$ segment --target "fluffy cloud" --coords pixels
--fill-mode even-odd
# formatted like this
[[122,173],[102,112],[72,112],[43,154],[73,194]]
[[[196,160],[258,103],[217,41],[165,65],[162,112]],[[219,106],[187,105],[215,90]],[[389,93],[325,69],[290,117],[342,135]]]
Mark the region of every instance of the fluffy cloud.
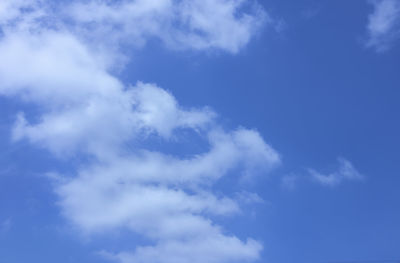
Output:
[[[256,3],[245,0],[186,0],[176,1],[172,0],[150,1],[143,0],[131,1],[124,0],[115,2],[103,1],[87,1],[75,4],[65,12],[67,16],[72,16],[73,20],[78,22],[78,26],[85,25],[84,33],[92,38],[102,37],[104,34],[112,36],[109,40],[113,43],[118,42],[132,42],[138,45],[143,45],[148,37],[154,37],[159,39],[172,49],[192,49],[196,50],[215,49],[220,49],[235,53],[247,44],[252,36],[259,30],[263,23],[272,22],[265,11]],[[250,11],[246,13],[242,11],[245,6]]]
[[[214,262],[250,261],[258,258],[262,245],[250,239],[245,243],[233,236],[226,235],[219,226],[214,225],[210,219],[214,216],[230,216],[241,211],[240,204],[243,200],[214,194],[211,187],[223,176],[227,176],[236,171],[246,174],[254,170],[266,172],[280,162],[279,155],[268,145],[263,140],[257,132],[241,128],[228,133],[213,125],[202,130],[208,138],[211,149],[207,152],[187,158],[141,149],[120,155],[101,155],[96,163],[88,166],[78,172],[74,178],[60,180],[56,187],[56,192],[60,198],[59,204],[65,217],[87,235],[126,229],[144,236],[155,242],[155,246],[138,247],[134,253],[115,253],[111,258],[126,262],[184,262],[195,260]],[[257,195],[248,193],[252,203]]]
[[396,0],[374,0],[370,2],[374,5],[374,11],[369,17],[369,22],[367,27],[369,36],[367,43],[367,47],[375,48],[378,52],[382,52],[388,49],[399,39],[400,35],[400,2]]
[[37,1],[29,1],[29,2],[22,0],[16,0],[12,1],[8,0],[3,0],[5,1],[0,2],[0,24],[4,24],[9,23],[16,19],[22,19],[21,15],[22,15],[23,11],[21,10],[24,8],[31,8],[37,5]]
[[[209,152],[187,159],[180,158],[156,152],[151,152],[144,150],[137,151],[129,156],[110,156],[100,164],[95,164],[80,171],[77,177],[67,181],[63,181],[57,188],[57,192],[62,198],[61,204],[66,212],[66,216],[78,225],[90,232],[105,231],[109,226],[114,227],[126,226],[127,222],[136,231],[141,231],[145,229],[162,227],[163,223],[155,223],[145,219],[153,216],[157,220],[175,220],[171,215],[183,215],[192,222],[191,215],[204,213],[219,214],[228,214],[238,211],[238,204],[233,200],[225,198],[219,199],[209,192],[209,187],[221,177],[236,169],[244,170],[256,167],[265,171],[279,163],[279,157],[275,151],[262,141],[261,145],[252,143],[250,138],[255,136],[260,138],[256,132],[241,129],[228,134],[218,131],[218,140],[211,142],[212,146]],[[159,229],[151,232],[160,234],[171,229],[170,225],[164,229]],[[139,221],[144,223],[135,226]],[[247,141],[242,137],[249,137]],[[260,157],[254,159],[255,154]]]
[[244,243],[234,237],[220,235],[216,235],[201,239],[186,241],[184,242],[180,241],[164,243],[159,244],[157,247],[138,247],[134,253],[121,253],[117,254],[103,253],[107,258],[116,260],[125,263],[157,263],[161,262],[170,263],[187,263],[189,258],[192,263],[199,263],[208,262],[212,263],[243,262],[247,262],[257,260],[259,257],[259,253],[262,247],[258,242],[250,239]]
[[47,107],[60,107],[86,99],[90,95],[100,94],[106,96],[123,88],[121,83],[107,72],[107,68],[101,62],[101,57],[95,54],[86,46],[70,33],[57,31],[49,29],[36,33],[31,33],[23,31],[18,31],[6,34],[0,42],[0,51],[2,58],[0,65],[0,94],[10,96],[17,95],[26,100],[42,104]]
[[309,172],[312,178],[317,182],[323,185],[328,186],[333,186],[331,187],[338,185],[343,181],[348,180],[354,181],[361,180],[363,179],[363,175],[358,172],[354,167],[351,162],[343,158],[338,158],[338,160],[339,166],[337,171],[327,174],[322,174],[312,169],[309,169]]
[[57,103],[48,111],[41,116],[39,121],[32,124],[27,121],[23,114],[19,115],[13,131],[13,137],[17,140],[26,138],[33,143],[49,148],[53,152],[59,155],[68,154],[78,151],[95,155],[99,157],[107,153],[117,150],[127,140],[140,135],[144,136],[155,134],[168,138],[174,129],[185,128],[200,129],[213,121],[214,113],[207,108],[187,110],[181,109],[177,106],[175,100],[168,92],[151,84],[138,83],[137,86],[126,89],[118,88],[117,84],[115,89],[105,90],[104,94],[100,91],[92,94],[88,91],[87,95],[82,97],[76,96],[77,101],[72,100],[68,103],[67,99],[62,103]]
[[[26,140],[67,159],[71,156],[85,160],[72,176],[56,176],[55,191],[59,198],[58,203],[63,215],[76,227],[88,235],[124,230],[141,235],[150,241],[153,245],[139,246],[132,252],[115,251],[102,253],[108,257],[124,263],[147,262],[210,262],[215,263],[255,261],[258,257],[263,245],[253,239],[241,240],[213,222],[215,216],[231,216],[241,212],[241,203],[261,202],[257,194],[245,192],[232,197],[214,188],[221,178],[227,176],[252,176],[257,173],[265,174],[280,162],[279,154],[267,144],[257,131],[244,128],[226,130],[218,124],[218,116],[208,108],[191,108],[180,106],[171,93],[154,84],[138,83],[134,86],[121,82],[115,73],[120,58],[125,56],[119,45],[141,46],[150,38],[158,38],[170,48],[200,50],[219,49],[235,53],[245,46],[267,18],[266,13],[257,5],[244,0],[184,1],[117,1],[113,3],[102,1],[76,1],[61,7],[46,1],[5,1],[0,3],[0,24],[2,32],[0,39],[0,94],[36,107],[36,113],[22,112],[17,116],[13,131],[13,140]],[[154,140],[175,144],[183,130],[204,141],[208,151],[183,156],[146,147],[148,141]]]

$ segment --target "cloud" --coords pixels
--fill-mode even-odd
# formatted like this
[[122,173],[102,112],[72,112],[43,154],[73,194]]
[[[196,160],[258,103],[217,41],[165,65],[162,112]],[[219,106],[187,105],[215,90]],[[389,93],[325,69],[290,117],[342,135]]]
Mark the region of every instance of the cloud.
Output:
[[24,8],[30,8],[37,5],[38,1],[29,1],[29,2],[22,0],[16,0],[12,1],[8,0],[5,0],[0,3],[0,24],[4,24],[9,23],[16,19],[22,19],[21,17]]
[[[199,129],[210,123],[213,119],[215,114],[207,108],[186,110],[182,109],[177,106],[174,98],[166,91],[152,84],[137,83],[137,86],[124,89],[116,84],[115,89],[105,90],[103,95],[100,89],[98,93],[85,95],[76,101],[58,103],[42,116],[38,122],[31,125],[21,113],[18,117],[13,132],[14,140],[26,139],[35,144],[48,148],[59,156],[79,151],[99,156],[106,152],[115,151],[127,140],[135,136],[146,136],[153,134],[168,138],[174,129],[185,128]],[[112,85],[104,87],[112,88]]]
[[351,162],[343,158],[338,158],[338,164],[339,162],[338,170],[328,174],[322,174],[310,168],[308,171],[313,180],[321,184],[321,185],[334,187],[346,180],[353,181],[357,181],[361,180],[365,177],[357,171],[354,167]]
[[400,2],[396,0],[374,0],[369,2],[371,2],[374,8],[373,13],[369,16],[369,20],[367,28],[368,32],[368,36],[367,47],[374,48],[378,52],[383,52],[391,48],[394,44],[400,37]]
[[[107,230],[107,226],[115,227],[124,226],[127,222],[136,231],[158,227],[163,224],[152,224],[147,227],[143,225],[134,226],[133,222],[151,223],[147,218],[151,215],[157,214],[157,220],[163,220],[174,214],[208,213],[215,214],[228,214],[239,211],[235,201],[225,198],[219,199],[211,194],[209,186],[222,177],[227,175],[235,169],[246,170],[249,166],[253,168],[256,166],[266,171],[279,163],[279,158],[275,151],[263,142],[263,148],[259,150],[250,143],[237,140],[237,136],[259,136],[255,132],[241,129],[229,134],[218,132],[218,141],[211,141],[212,146],[209,152],[187,159],[175,157],[157,152],[151,152],[144,150],[139,151],[126,157],[116,156],[109,158],[101,163],[86,168],[80,171],[77,177],[62,183],[56,189],[61,198],[61,204],[69,218],[78,225],[89,231]],[[259,159],[253,159],[251,155],[261,155]],[[162,233],[160,229],[152,232]],[[145,212],[141,213],[142,208]]]
[[59,204],[66,218],[87,235],[107,233],[111,231],[127,230],[143,235],[154,242],[154,246],[138,247],[134,253],[115,252],[113,258],[123,262],[174,262],[199,261],[216,262],[251,261],[258,258],[262,245],[250,238],[246,243],[224,232],[222,228],[212,223],[211,218],[218,216],[231,216],[241,211],[240,205],[243,201],[254,202],[262,200],[255,194],[248,193],[232,198],[213,192],[212,187],[221,177],[240,171],[248,176],[248,171],[258,170],[266,172],[280,163],[279,155],[263,141],[257,132],[241,128],[227,133],[213,126],[205,131],[211,148],[208,152],[187,158],[139,149],[128,154],[102,157],[96,163],[79,170],[76,176],[56,182],[56,192],[59,197]]
[[[60,107],[81,101],[91,95],[98,94],[105,96],[122,88],[122,84],[107,72],[107,69],[96,55],[73,35],[67,32],[60,32],[48,29],[34,34],[22,31],[7,34],[0,42],[0,50],[2,57],[0,64],[0,94],[10,96],[17,95],[28,101],[45,104],[50,108]],[[21,70],[21,65],[24,65],[24,70]]]
[[117,254],[103,253],[103,255],[107,258],[113,259],[123,263],[157,263],[161,262],[170,263],[181,263],[188,262],[188,258],[193,263],[211,262],[209,263],[245,262],[254,261],[259,258],[259,253],[262,247],[259,243],[251,239],[248,240],[244,243],[234,237],[219,235],[207,237],[205,239],[191,240],[187,242],[180,241],[160,244],[156,247],[138,247],[134,253],[121,253]]
[[254,2],[246,0],[188,0],[178,1],[168,0],[154,1],[139,0],[135,1],[85,1],[75,3],[66,11],[66,15],[71,17],[80,26],[85,25],[84,33],[92,38],[102,37],[104,34],[112,36],[109,40],[113,43],[124,42],[132,42],[139,46],[144,44],[149,37],[154,37],[160,40],[172,49],[191,49],[195,50],[218,49],[236,53],[248,43],[252,36],[258,32],[263,24],[272,22],[272,20],[261,6]]
[[[265,11],[257,3],[243,0],[189,1],[117,1],[112,3],[104,1],[77,1],[62,5],[39,0],[30,2],[5,0],[0,5],[0,95],[16,100],[35,108],[35,113],[22,111],[18,114],[12,131],[14,141],[26,140],[36,147],[44,148],[67,161],[71,158],[81,158],[82,162],[79,167],[71,167],[75,172],[68,176],[56,172],[47,177],[54,181],[54,188],[62,214],[80,232],[89,236],[121,231],[142,235],[148,241],[145,246],[138,245],[134,251],[104,251],[102,255],[123,263],[146,262],[246,262],[258,259],[262,248],[261,243],[250,238],[241,240],[214,222],[216,217],[233,216],[242,211],[241,204],[263,201],[254,193],[245,192],[232,196],[218,188],[221,178],[229,176],[236,179],[266,174],[280,163],[280,156],[262,137],[257,131],[241,127],[227,130],[219,124],[219,117],[209,107],[195,108],[181,106],[170,92],[154,84],[138,82],[134,85],[121,82],[116,69],[129,57],[125,47],[139,47],[152,38],[158,39],[171,49],[183,50],[188,49],[201,51],[217,49],[237,54],[269,19]],[[153,141],[163,144],[179,143],[186,131],[203,142],[206,150],[183,155],[169,152],[162,146],[156,149],[147,146]]]

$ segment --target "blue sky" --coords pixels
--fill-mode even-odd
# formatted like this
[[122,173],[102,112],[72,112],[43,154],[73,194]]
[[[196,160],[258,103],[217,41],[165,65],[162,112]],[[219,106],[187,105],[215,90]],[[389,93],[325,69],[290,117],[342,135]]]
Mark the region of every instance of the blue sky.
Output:
[[325,1],[201,0],[186,1],[97,1],[3,0],[0,4],[0,230],[0,263],[32,262],[209,263],[241,262],[306,263],[400,260],[400,241],[399,114],[400,2],[395,0]]

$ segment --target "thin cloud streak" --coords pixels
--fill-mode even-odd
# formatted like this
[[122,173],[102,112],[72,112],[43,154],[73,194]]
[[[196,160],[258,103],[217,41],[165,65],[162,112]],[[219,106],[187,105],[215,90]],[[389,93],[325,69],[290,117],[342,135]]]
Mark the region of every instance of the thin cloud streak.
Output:
[[328,186],[332,187],[336,186],[340,184],[344,181],[359,181],[364,179],[364,176],[358,172],[351,162],[345,159],[340,157],[338,160],[338,168],[336,171],[326,174],[320,173],[313,169],[308,169],[309,174],[314,181],[324,186]]

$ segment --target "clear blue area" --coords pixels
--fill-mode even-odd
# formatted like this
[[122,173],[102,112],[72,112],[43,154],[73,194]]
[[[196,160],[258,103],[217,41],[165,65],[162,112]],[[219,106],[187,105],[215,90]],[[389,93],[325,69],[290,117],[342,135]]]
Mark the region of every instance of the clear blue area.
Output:
[[[281,0],[277,1],[261,1],[262,5],[285,21],[282,32],[277,34],[265,29],[241,52],[234,56],[220,52],[201,53],[185,51],[171,52],[155,41],[134,55],[131,63],[121,75],[125,82],[134,84],[138,80],[155,83],[163,88],[170,90],[181,104],[188,107],[208,105],[220,115],[226,127],[244,126],[257,129],[263,136],[283,156],[283,165],[266,178],[259,178],[258,183],[248,186],[266,200],[266,204],[255,206],[252,213],[231,219],[223,219],[225,228],[243,238],[250,236],[264,243],[263,262],[280,263],[315,263],[372,260],[400,260],[400,121],[400,46],[395,46],[386,53],[379,54],[362,46],[368,16],[372,9],[365,1],[339,1]],[[23,142],[14,143],[10,142],[10,127],[17,112],[27,105],[0,98],[0,221],[11,220],[10,226],[0,229],[0,263],[46,262],[103,262],[102,258],[92,252],[102,248],[105,241],[111,249],[116,246],[120,250],[134,248],[137,238],[121,233],[104,241],[101,236],[83,241],[71,233],[57,207],[50,182],[40,175],[52,168],[67,172],[70,166],[50,156],[47,152],[24,146]],[[349,159],[366,178],[363,182],[346,182],[334,188],[322,187],[307,180],[300,180],[293,190],[282,188],[280,176],[292,174],[303,176],[308,167],[328,172],[334,169],[338,155]]]

